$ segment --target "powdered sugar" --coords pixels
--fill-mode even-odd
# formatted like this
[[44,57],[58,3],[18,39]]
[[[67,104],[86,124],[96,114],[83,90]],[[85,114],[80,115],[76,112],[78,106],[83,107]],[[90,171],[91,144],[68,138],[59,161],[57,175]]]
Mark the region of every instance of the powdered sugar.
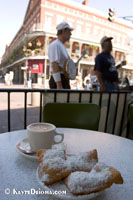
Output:
[[[67,185],[71,192],[76,194],[89,192],[94,191],[97,187],[104,186],[107,182],[109,179],[111,175],[110,168],[104,164],[98,163],[91,171],[90,173],[86,172],[79,172],[79,171],[71,173],[68,177],[66,183],[67,181]],[[96,171],[97,168],[99,168],[99,171]]]
[[64,150],[52,149],[47,150],[44,154],[43,159],[44,162],[46,159],[54,159],[55,157],[58,158],[56,157],[60,158],[65,159]]
[[55,173],[56,175],[57,176],[66,172],[69,171],[71,172],[71,170],[70,166],[67,165],[65,158],[65,154],[63,150],[53,149],[52,150],[48,150],[44,153],[43,160],[41,164],[42,164],[42,169],[44,169],[44,173],[52,174]]
[[97,158],[93,158],[93,156],[94,152],[92,151],[90,152],[82,152],[77,155],[75,155],[67,156],[67,165],[71,167],[72,171],[90,171],[97,162],[98,161]]
[[49,182],[50,180],[50,178],[48,174],[43,174],[40,178],[41,181],[44,182]]
[[64,151],[59,150],[55,149],[51,149],[53,150],[47,150],[44,154],[43,158],[42,165],[47,168],[47,170],[57,169],[61,169],[64,168],[64,164],[65,158]]
[[95,151],[85,152],[80,153],[77,155],[75,155],[67,156],[67,159],[65,161],[65,155],[63,150],[55,149],[50,149],[52,150],[47,150],[44,154],[42,164],[48,170],[61,170],[82,171],[90,171],[97,162],[97,158],[94,158]]

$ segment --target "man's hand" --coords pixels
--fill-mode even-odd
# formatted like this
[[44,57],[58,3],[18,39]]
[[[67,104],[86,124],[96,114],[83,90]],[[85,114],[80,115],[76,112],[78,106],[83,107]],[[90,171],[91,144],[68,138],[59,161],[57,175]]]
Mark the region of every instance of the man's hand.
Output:
[[100,91],[102,92],[106,92],[106,88],[105,87],[102,79],[101,72],[99,70],[95,70],[95,74],[97,77],[97,79],[100,85]]

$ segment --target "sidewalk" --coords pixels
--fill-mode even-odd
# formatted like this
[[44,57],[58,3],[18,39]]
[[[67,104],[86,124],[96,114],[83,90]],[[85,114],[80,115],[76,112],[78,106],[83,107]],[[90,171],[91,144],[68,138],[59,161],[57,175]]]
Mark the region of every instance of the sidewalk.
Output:
[[24,88],[26,87],[22,84],[19,84],[7,85],[4,83],[0,82],[0,88]]
[[[23,108],[24,104],[24,93],[20,93],[22,92],[18,93],[11,93],[10,97],[11,103],[10,101],[11,105],[11,109],[22,108]],[[0,110],[4,110],[7,109],[7,94],[5,93],[0,93]],[[9,86],[5,84],[1,83],[0,84],[0,88],[25,88],[24,85],[13,85]],[[30,103],[31,103],[30,99],[31,99],[30,95],[32,95],[28,93],[28,100],[30,100],[26,103],[28,103],[27,107],[31,107]]]
[[[24,93],[11,93],[10,97],[11,115],[11,131],[23,129],[24,127]],[[0,93],[0,133],[3,133],[8,131],[7,125],[8,127],[8,123],[7,100],[7,94],[5,93]],[[39,107],[35,107],[28,103],[29,101],[30,103],[29,99],[31,94],[29,93],[28,92],[27,111],[27,125],[34,122],[38,122],[39,120]],[[0,83],[0,88],[25,88],[24,85],[14,85],[8,86],[3,83]]]

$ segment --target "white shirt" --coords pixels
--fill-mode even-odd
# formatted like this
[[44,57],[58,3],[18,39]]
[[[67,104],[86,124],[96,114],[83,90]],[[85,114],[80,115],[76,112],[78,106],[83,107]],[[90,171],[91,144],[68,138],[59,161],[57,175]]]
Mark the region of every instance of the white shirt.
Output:
[[50,62],[50,72],[52,72],[52,64],[53,62],[57,62],[59,64],[57,65],[63,68],[65,63],[66,63],[69,58],[69,56],[65,47],[63,43],[58,39],[57,39],[51,43],[48,49],[48,55]]

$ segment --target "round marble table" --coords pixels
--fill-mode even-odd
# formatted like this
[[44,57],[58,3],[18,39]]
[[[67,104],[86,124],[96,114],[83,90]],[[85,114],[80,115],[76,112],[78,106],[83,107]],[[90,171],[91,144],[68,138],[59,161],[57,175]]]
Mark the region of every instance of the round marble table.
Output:
[[[96,198],[98,200],[133,200],[133,188],[132,190],[133,182],[133,141],[120,137],[104,133],[92,131],[77,129],[72,129],[58,128],[57,131],[64,134],[64,141],[67,145],[67,151],[70,153],[75,153],[83,151],[88,151],[96,148],[98,152],[99,161],[104,162],[108,165],[114,167],[120,171],[123,177],[124,181],[123,185],[114,185],[108,189],[104,191],[102,195]],[[36,170],[38,166],[37,160],[29,159],[19,154],[16,150],[16,143],[24,138],[27,138],[26,130],[21,130],[8,133],[0,134],[0,195],[0,199],[3,200],[53,200],[57,198],[48,195],[40,195],[34,194],[30,195],[26,193],[22,195],[21,191],[27,191],[33,189],[38,190],[40,187],[36,179]],[[11,194],[4,194],[9,193]]]

